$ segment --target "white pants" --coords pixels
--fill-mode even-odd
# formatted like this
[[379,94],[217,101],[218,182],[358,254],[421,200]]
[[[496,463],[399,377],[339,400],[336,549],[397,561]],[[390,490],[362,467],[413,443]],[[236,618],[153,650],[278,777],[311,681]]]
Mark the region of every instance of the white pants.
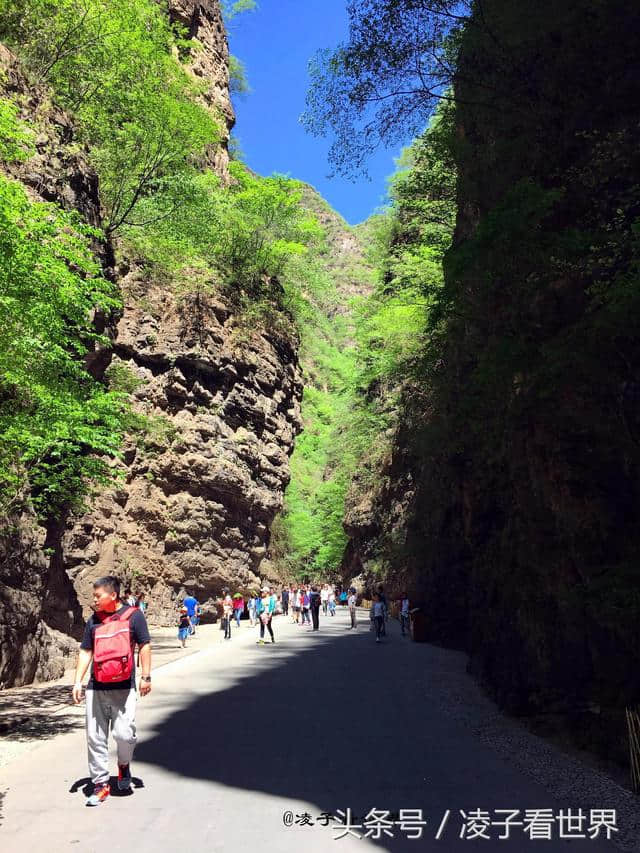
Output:
[[134,688],[104,690],[86,689],[86,723],[89,773],[94,784],[109,782],[108,747],[109,725],[117,746],[117,764],[126,764],[130,763],[137,740],[135,723],[136,691]]

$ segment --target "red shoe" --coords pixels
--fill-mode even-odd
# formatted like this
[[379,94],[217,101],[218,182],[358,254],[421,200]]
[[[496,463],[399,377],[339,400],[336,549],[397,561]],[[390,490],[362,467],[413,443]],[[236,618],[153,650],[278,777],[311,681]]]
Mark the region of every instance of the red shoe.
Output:
[[110,793],[110,787],[109,783],[100,783],[95,785],[93,794],[87,799],[86,804],[88,806],[97,806],[104,802]]
[[118,777],[117,786],[119,791],[129,791],[131,788],[132,782],[129,764],[118,764]]

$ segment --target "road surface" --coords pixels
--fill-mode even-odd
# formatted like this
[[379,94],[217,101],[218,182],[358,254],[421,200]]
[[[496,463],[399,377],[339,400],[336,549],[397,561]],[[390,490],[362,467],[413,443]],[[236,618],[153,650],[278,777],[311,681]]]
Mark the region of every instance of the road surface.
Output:
[[[83,730],[57,735],[3,769],[0,784],[0,850],[77,851],[81,853],[212,851],[340,851],[405,850],[463,851],[473,844],[486,851],[603,851],[634,848],[638,821],[636,799],[612,782],[572,760],[502,716],[466,673],[464,655],[401,638],[397,622],[391,622],[387,640],[377,645],[364,618],[355,632],[347,629],[348,615],[341,609],[335,618],[322,618],[317,634],[281,616],[274,621],[276,644],[256,645],[257,631],[244,624],[229,640],[155,670],[152,694],[138,702],[138,745],[132,768],[135,787],[131,796],[112,796],[99,808],[86,808],[86,750]],[[592,809],[616,809],[614,841],[607,841],[603,825],[592,841],[588,835],[600,818]],[[581,833],[587,837],[568,840],[559,836]],[[344,823],[349,813],[354,826],[348,833]]]

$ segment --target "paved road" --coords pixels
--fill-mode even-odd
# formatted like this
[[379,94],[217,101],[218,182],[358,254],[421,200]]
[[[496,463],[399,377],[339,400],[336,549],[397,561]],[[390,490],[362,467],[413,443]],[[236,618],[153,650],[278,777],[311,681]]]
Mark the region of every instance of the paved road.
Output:
[[[84,736],[82,731],[59,735],[4,769],[0,784],[0,849],[75,851],[82,853],[113,851],[286,851],[422,850],[463,851],[474,843],[484,850],[543,851],[587,850],[599,853],[619,849],[601,835],[597,840],[560,840],[557,822],[550,841],[531,841],[519,825],[511,830],[509,840],[497,840],[501,827],[489,827],[490,840],[459,837],[465,821],[459,810],[486,809],[493,820],[504,819],[495,809],[519,810],[518,821],[527,809],[565,809],[617,807],[626,815],[622,833],[633,839],[637,808],[628,794],[603,778],[558,755],[549,746],[500,716],[464,672],[464,656],[401,638],[395,622],[386,641],[377,646],[365,625],[350,632],[345,612],[323,620],[318,634],[292,625],[285,616],[275,620],[276,645],[256,646],[254,632],[244,625],[229,641],[156,670],[152,695],[139,701],[138,726],[140,740],[132,770],[136,787],[131,796],[112,796],[101,808],[84,808],[86,773]],[[398,823],[380,837],[333,839],[344,830],[332,822],[326,828],[316,823],[320,813],[351,809],[355,822],[372,810],[421,809],[426,823],[422,840],[409,840]],[[316,825],[284,826],[283,813],[310,814]],[[434,838],[448,810],[450,814],[439,839]]]

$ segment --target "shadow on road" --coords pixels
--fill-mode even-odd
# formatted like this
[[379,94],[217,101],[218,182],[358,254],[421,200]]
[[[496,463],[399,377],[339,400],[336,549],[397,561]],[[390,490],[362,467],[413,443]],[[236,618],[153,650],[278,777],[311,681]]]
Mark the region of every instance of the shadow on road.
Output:
[[34,711],[34,691],[26,690],[22,693],[12,692],[5,702],[0,699],[0,743],[3,738],[14,741],[26,741],[36,739],[42,739],[65,733],[84,726],[84,718],[71,713],[51,714],[55,710],[67,705],[71,711],[70,685],[55,685],[47,688],[38,688],[36,696],[37,700]]
[[[89,777],[84,777],[75,781],[69,789],[69,793],[76,794],[79,790],[85,798],[89,796],[93,793],[94,785]],[[118,790],[117,785],[117,776],[111,776],[109,782],[111,790],[110,795],[117,797],[128,797],[133,795],[133,790],[123,792]],[[145,788],[143,780],[138,777],[132,776],[132,783],[133,789]]]
[[[424,841],[410,841],[395,826],[394,837],[368,838],[388,851],[413,849],[426,845],[444,851],[465,849],[459,809],[489,809],[557,808],[551,797],[475,739],[472,734],[430,701],[430,694],[439,688],[429,684],[424,651],[396,634],[377,646],[367,628],[309,635],[310,643],[300,644],[297,637],[279,642],[276,622],[276,645],[260,646],[239,661],[236,681],[229,687],[197,698],[156,727],[156,735],[137,746],[136,759],[170,770],[173,776],[189,777],[281,798],[295,814],[301,814],[296,800],[313,804],[311,818],[315,824],[320,813],[351,809],[354,816],[364,817],[372,808],[397,812],[401,809],[422,809],[428,824]],[[567,841],[530,841],[521,831],[510,840],[480,841],[483,850],[567,850]],[[282,832],[296,832],[302,844],[305,832],[326,834],[327,849],[333,849],[334,828],[283,826],[282,814],[274,814],[272,826],[280,825]],[[438,841],[433,840],[445,810],[451,809],[451,829]],[[575,841],[570,849],[594,849],[593,843]],[[597,846],[603,850],[612,846],[602,840]]]

